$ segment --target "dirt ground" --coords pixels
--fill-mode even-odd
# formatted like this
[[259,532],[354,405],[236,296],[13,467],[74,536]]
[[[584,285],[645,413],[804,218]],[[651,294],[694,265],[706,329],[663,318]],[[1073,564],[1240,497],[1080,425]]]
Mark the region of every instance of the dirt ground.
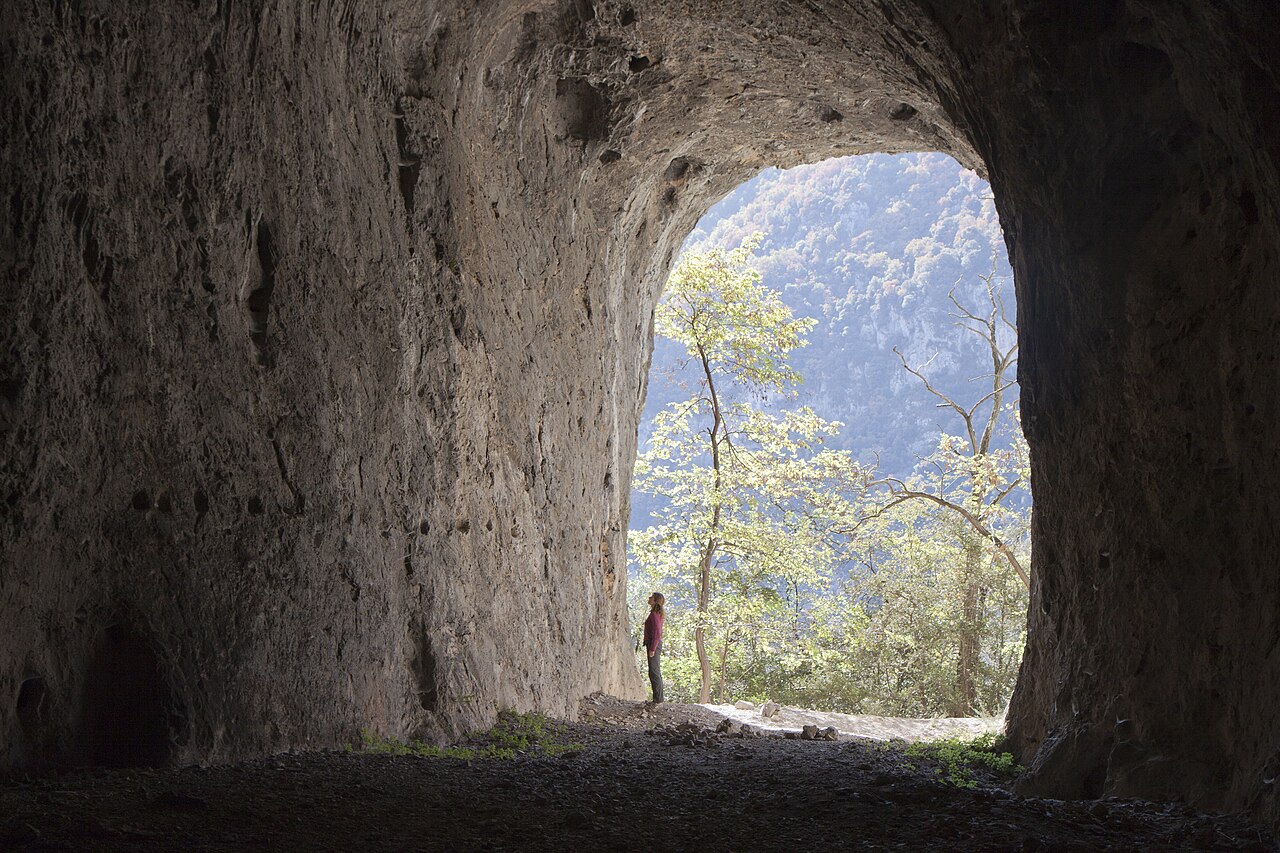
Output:
[[1068,802],[1017,797],[990,779],[966,790],[938,782],[933,768],[904,756],[901,745],[846,738],[832,742],[786,738],[776,733],[747,737],[710,733],[723,717],[698,706],[667,705],[651,711],[641,704],[599,697],[584,701],[584,722],[565,723],[557,740],[584,746],[563,756],[465,760],[333,752],[287,754],[236,766],[65,774],[50,778],[0,781],[0,850],[152,851],[326,850],[405,851],[607,850],[611,851],[870,850],[1024,851],[1279,850],[1272,836],[1238,818],[1198,814],[1179,806],[1115,800]]
[[775,717],[765,719],[757,708],[741,709],[733,705],[699,705],[715,713],[771,731],[799,731],[807,723],[822,728],[833,726],[841,733],[872,740],[886,741],[896,739],[911,741],[928,741],[956,737],[972,738],[987,733],[998,733],[1004,729],[1004,717],[942,718],[925,719],[917,718],[903,718],[823,712],[779,705]]

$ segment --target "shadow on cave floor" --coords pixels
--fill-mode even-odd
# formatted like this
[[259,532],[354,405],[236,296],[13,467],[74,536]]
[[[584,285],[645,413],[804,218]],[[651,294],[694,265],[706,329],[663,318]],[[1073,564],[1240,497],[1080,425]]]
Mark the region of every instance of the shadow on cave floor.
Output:
[[862,740],[823,741],[718,735],[712,729],[721,718],[697,706],[667,705],[652,713],[641,704],[600,697],[583,705],[592,720],[566,724],[558,739],[584,747],[561,756],[472,761],[341,752],[287,754],[234,766],[169,770],[116,770],[0,783],[0,849],[115,851],[344,850],[674,850],[946,850],[951,851],[1276,850],[1273,838],[1239,818],[1198,814],[1182,807],[1118,800],[1075,802],[1022,798],[989,781],[967,790],[937,782],[933,768],[908,759],[899,747]]

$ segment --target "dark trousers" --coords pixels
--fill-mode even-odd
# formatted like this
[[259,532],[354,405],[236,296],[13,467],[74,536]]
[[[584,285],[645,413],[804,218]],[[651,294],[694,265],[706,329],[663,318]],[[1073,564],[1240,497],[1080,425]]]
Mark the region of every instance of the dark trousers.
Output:
[[663,682],[660,663],[661,653],[660,649],[654,651],[653,655],[648,657],[648,671],[653,697],[654,703],[661,703],[664,701],[663,694]]

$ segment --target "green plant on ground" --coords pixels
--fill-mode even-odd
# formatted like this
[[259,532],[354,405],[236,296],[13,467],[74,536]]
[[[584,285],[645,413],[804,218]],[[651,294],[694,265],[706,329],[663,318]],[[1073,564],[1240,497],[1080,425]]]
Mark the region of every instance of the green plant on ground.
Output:
[[1024,768],[1016,763],[1012,754],[1004,750],[1005,742],[1003,736],[992,733],[987,733],[974,738],[954,737],[931,742],[918,742],[910,744],[904,752],[908,757],[936,762],[936,775],[944,781],[957,787],[970,788],[976,787],[975,772],[1001,779],[1010,779],[1022,772]]
[[513,757],[517,754],[536,752],[550,756],[554,756],[582,749],[580,744],[563,743],[559,740],[565,733],[564,727],[539,714],[533,713],[522,714],[510,711],[502,711],[494,727],[480,736],[486,743],[485,748],[494,753],[494,757]]
[[[389,737],[384,737],[367,729],[362,729],[360,733],[361,741],[359,751],[366,753],[429,758],[452,758],[462,760],[470,760],[477,757],[475,750],[469,747],[451,746],[443,747],[416,739],[406,741]],[[349,744],[348,751],[353,751]]]
[[[449,758],[461,760],[486,759],[510,759],[520,755],[556,756],[582,749],[581,744],[563,743],[559,739],[564,733],[563,727],[536,713],[523,714],[512,711],[501,711],[496,724],[489,730],[474,734],[464,744],[440,746],[415,739],[406,741],[382,736],[367,729],[362,729],[359,751],[367,753],[432,758]],[[355,751],[349,744],[346,751]]]

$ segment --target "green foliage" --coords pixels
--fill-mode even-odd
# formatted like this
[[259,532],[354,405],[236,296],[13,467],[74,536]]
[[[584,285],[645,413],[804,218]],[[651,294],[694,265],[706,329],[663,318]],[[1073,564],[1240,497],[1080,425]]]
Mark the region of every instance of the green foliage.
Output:
[[[914,363],[938,353],[929,371],[944,390],[962,393],[982,352],[978,340],[947,335],[953,308],[947,299],[948,289],[958,284],[957,296],[970,305],[984,298],[980,276],[989,271],[993,253],[1000,253],[1000,276],[1012,274],[1004,260],[1004,243],[990,187],[979,177],[942,153],[844,157],[786,170],[769,169],[731,193],[705,216],[687,243],[690,252],[737,246],[750,234],[766,234],[752,259],[765,287],[778,293],[795,315],[819,320],[808,334],[810,345],[792,352],[791,366],[808,380],[800,398],[826,417],[846,424],[827,446],[860,454],[876,451],[885,470],[909,472],[919,455],[928,454],[937,417],[933,399],[918,384],[891,380],[901,370],[890,344],[897,344]],[[649,414],[680,398],[679,388],[658,373],[683,351],[676,343],[657,340],[642,436],[647,438]]]
[[778,295],[763,287],[749,260],[759,238],[749,238],[738,249],[686,255],[672,275],[655,315],[655,329],[684,346],[685,396],[655,416],[652,433],[635,469],[635,489],[665,498],[665,504],[648,529],[631,533],[628,552],[651,587],[662,588],[675,618],[668,624],[664,641],[674,700],[686,698],[691,669],[686,652],[711,638],[720,644],[697,661],[698,694],[709,690],[713,666],[725,672],[733,643],[790,629],[799,590],[818,583],[837,556],[823,523],[812,514],[811,507],[842,491],[841,482],[859,475],[849,455],[821,449],[822,442],[840,426],[821,419],[809,407],[777,412],[767,404],[790,396],[800,377],[789,367],[788,353],[803,345],[812,320],[793,317]]
[[982,339],[992,366],[973,402],[952,400],[903,357],[900,364],[956,417],[959,435],[938,431],[933,448],[908,475],[887,475],[830,446],[842,427],[805,407],[783,410],[801,380],[788,359],[805,344],[812,322],[794,318],[776,293],[766,290],[750,264],[759,237],[750,237],[736,250],[684,255],[655,314],[656,329],[680,345],[684,355],[675,365],[683,395],[656,415],[635,472],[635,492],[661,499],[648,528],[630,531],[632,612],[644,612],[643,599],[654,589],[668,596],[663,663],[669,698],[676,701],[767,699],[820,709],[902,716],[998,714],[1012,689],[1024,642],[1027,589],[1021,575],[1029,540],[1029,472],[1010,372],[1016,362],[996,276],[983,278],[990,311],[975,314],[953,300],[963,331]]
[[[367,729],[362,729],[360,751],[367,753],[464,760],[483,759],[512,759],[519,755],[533,755],[556,756],[582,749],[581,745],[562,742],[558,739],[564,735],[564,727],[552,722],[540,714],[502,711],[495,726],[486,731],[472,735],[464,745],[440,746],[413,739],[406,741],[381,736]],[[346,751],[353,751],[349,744]]]
[[1012,754],[1004,750],[1004,738],[992,732],[971,739],[958,737],[929,742],[918,742],[909,745],[905,752],[908,757],[925,760],[935,765],[936,774],[942,780],[957,787],[966,788],[976,787],[978,781],[975,774],[1003,780],[1011,779],[1023,772],[1024,768],[1016,763]]
[[502,711],[494,728],[478,736],[484,750],[488,750],[496,757],[507,757],[534,752],[554,756],[581,749],[581,745],[561,743],[558,739],[566,733],[564,727],[551,721],[543,715],[532,713],[522,714],[510,711]]

